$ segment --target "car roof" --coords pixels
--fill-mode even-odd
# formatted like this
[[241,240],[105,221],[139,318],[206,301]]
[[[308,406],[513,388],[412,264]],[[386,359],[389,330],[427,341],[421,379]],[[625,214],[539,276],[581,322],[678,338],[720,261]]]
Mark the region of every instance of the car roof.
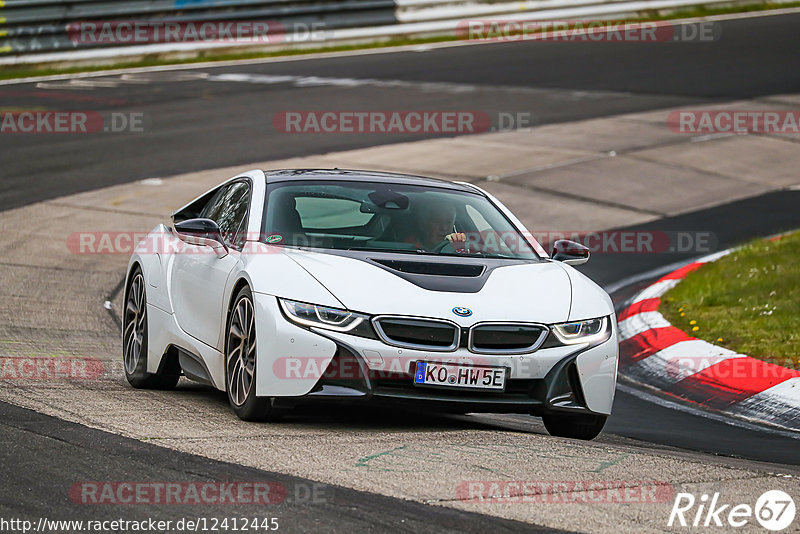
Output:
[[264,171],[268,183],[309,180],[310,181],[347,181],[393,183],[405,185],[415,185],[442,188],[474,193],[478,193],[478,190],[468,185],[435,178],[406,174],[377,171],[333,168],[335,169],[285,169]]

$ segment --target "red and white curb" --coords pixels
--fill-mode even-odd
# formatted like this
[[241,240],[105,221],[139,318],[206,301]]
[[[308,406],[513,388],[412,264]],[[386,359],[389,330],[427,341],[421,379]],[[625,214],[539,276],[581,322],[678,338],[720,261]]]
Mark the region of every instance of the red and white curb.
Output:
[[664,276],[634,297],[618,316],[620,343],[620,373],[627,378],[673,397],[700,405],[704,408],[751,421],[766,423],[793,430],[800,430],[800,372],[752,358],[692,337],[669,323],[658,311],[662,295],[677,284],[690,272],[729,253],[728,250],[699,259]]

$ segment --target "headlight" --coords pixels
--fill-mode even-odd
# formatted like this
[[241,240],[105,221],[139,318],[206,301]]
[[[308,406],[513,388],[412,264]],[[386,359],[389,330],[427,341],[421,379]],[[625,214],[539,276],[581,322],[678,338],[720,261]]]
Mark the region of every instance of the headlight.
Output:
[[610,336],[611,330],[609,317],[602,317],[581,321],[571,322],[553,325],[552,331],[557,339],[561,344],[567,345],[589,343],[598,343],[607,340]]
[[[346,310],[299,302],[282,299],[278,299],[282,309],[289,320],[297,324],[310,327],[316,327],[341,332],[351,332],[363,324],[369,325],[368,316],[351,312]],[[362,332],[355,335],[364,335]]]

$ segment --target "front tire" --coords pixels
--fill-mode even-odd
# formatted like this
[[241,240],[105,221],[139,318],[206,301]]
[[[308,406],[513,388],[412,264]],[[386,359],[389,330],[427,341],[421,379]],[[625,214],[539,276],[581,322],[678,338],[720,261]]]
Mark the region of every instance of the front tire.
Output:
[[225,351],[225,384],[229,403],[238,417],[245,421],[270,421],[279,419],[279,415],[273,407],[271,397],[257,397],[255,393],[256,369],[257,362],[256,353],[256,328],[252,292],[247,285],[238,292],[228,318]]
[[147,372],[148,336],[146,286],[141,270],[138,265],[131,274],[125,294],[125,303],[122,332],[123,342],[123,360],[126,379],[134,388],[145,389],[173,389],[181,376],[174,374],[155,374]]
[[571,438],[585,440],[591,440],[598,436],[602,430],[608,417],[604,415],[580,414],[582,415],[562,414],[542,415],[543,424],[552,436]]

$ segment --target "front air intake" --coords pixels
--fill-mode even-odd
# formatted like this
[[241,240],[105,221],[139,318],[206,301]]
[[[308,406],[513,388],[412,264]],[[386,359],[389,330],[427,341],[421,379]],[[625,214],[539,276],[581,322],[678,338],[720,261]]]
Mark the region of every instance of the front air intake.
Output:
[[469,351],[486,354],[519,354],[533,352],[543,343],[549,331],[547,327],[543,325],[522,323],[485,323],[472,326],[469,335]]
[[373,318],[373,324],[377,333],[384,342],[390,345],[415,349],[442,351],[450,351],[457,348],[460,340],[460,329],[456,324],[449,321],[386,316]]

